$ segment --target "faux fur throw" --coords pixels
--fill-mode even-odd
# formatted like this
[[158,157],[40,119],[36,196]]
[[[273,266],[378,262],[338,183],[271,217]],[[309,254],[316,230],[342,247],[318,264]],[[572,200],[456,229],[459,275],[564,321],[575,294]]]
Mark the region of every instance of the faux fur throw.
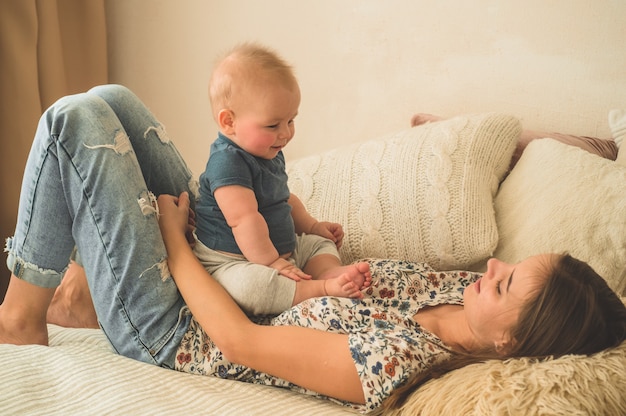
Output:
[[601,415],[611,416],[626,415],[626,341],[620,347],[602,352],[590,357],[578,356],[566,356],[558,359],[535,363],[527,359],[519,359],[503,362],[495,360],[462,368],[430,382],[415,392],[400,410],[388,413],[387,416],[448,415],[480,416],[515,415],[525,416],[556,415],[578,416]]

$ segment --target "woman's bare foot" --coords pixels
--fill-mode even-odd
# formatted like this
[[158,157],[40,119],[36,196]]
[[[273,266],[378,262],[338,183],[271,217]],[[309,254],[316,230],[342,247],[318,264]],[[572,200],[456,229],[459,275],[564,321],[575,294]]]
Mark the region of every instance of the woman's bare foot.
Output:
[[70,328],[99,328],[98,322],[88,286],[84,269],[72,261],[60,285],[55,292],[47,313],[47,322],[53,324]]
[[40,287],[32,284],[11,274],[10,280],[4,300],[0,308],[0,343],[20,345],[28,345],[33,344],[48,345],[48,336],[46,320],[46,311],[55,289]]
[[411,127],[413,127],[421,125],[429,122],[433,122],[443,120],[443,117],[425,113],[418,113],[414,115],[413,115],[411,119]]
[[29,345],[37,344],[42,345],[48,345],[48,337],[47,326],[45,322],[26,321],[20,318],[12,318],[10,313],[3,308],[3,305],[0,305],[0,344]]

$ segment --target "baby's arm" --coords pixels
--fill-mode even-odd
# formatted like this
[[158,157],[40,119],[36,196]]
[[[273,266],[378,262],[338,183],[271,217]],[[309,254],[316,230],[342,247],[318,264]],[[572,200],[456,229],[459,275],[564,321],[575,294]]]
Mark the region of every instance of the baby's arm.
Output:
[[344,234],[341,224],[322,221],[323,222],[318,221],[308,213],[305,206],[297,196],[292,193],[288,201],[292,208],[292,216],[297,234],[302,234],[302,233],[318,235],[329,239],[335,243],[338,249],[341,245]]
[[258,210],[258,205],[254,193],[251,189],[236,184],[215,189],[214,195],[218,205],[232,231],[239,248],[248,261],[269,266],[279,271],[281,275],[285,276],[297,281],[301,279],[311,279],[310,275],[306,274],[285,259],[281,258],[270,239],[268,226],[265,220]]

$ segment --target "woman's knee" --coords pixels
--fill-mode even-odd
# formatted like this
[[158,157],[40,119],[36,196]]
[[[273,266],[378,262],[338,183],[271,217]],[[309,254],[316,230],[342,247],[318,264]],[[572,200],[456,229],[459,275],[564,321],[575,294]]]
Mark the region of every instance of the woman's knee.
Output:
[[89,109],[95,106],[101,105],[101,100],[97,99],[97,98],[84,93],[79,93],[77,94],[67,95],[60,98],[46,110],[48,112],[52,112],[56,114],[60,113],[78,111],[82,109]]
[[99,96],[103,99],[108,102],[112,100],[116,100],[122,98],[126,98],[130,97],[135,98],[135,94],[129,89],[123,85],[115,84],[106,84],[91,88],[88,93]]
[[105,102],[98,97],[84,93],[65,96],[59,99],[47,109],[41,118],[46,120],[50,128],[52,134],[58,134],[60,127],[69,123],[74,124],[83,120],[95,118],[101,118],[109,109]]
[[115,114],[107,103],[101,98],[95,95],[84,93],[64,97],[60,99],[47,110],[42,117],[35,141],[42,140],[47,143],[50,139],[54,142],[65,143],[66,151],[74,151],[77,155],[84,146],[78,146],[78,142],[85,146],[102,146],[119,141],[120,124]]
[[146,114],[149,114],[148,110],[138,96],[125,86],[116,84],[108,84],[95,87],[89,90],[87,94],[97,97],[105,102],[117,116],[122,124],[126,127],[130,126],[135,122],[142,119]]

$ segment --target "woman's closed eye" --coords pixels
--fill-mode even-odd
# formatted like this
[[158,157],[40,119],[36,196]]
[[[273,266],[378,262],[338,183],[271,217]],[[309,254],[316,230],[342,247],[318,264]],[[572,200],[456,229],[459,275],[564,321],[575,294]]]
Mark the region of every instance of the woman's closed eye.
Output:
[[[513,271],[509,277],[506,289],[507,293],[509,292],[509,289],[511,285],[513,276],[515,270],[513,270]],[[501,286],[502,280],[498,280],[497,285],[497,292],[500,296],[501,292]]]

